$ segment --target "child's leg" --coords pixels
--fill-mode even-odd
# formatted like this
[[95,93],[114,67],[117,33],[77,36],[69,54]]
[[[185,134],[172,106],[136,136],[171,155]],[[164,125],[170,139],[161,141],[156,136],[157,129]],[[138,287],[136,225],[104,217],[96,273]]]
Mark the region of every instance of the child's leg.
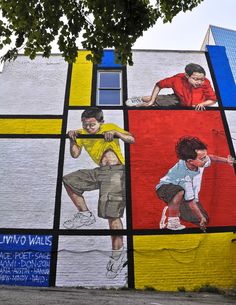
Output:
[[73,191],[69,186],[65,185],[65,188],[70,198],[79,211],[82,212],[88,211],[88,208],[84,199],[84,198],[78,195],[74,192]]
[[[107,278],[112,279],[116,277],[121,271],[125,266],[127,263],[127,255],[123,245],[123,236],[111,236],[112,244],[112,254],[107,264],[107,270],[106,274]],[[115,229],[119,230],[123,229],[123,225],[121,219],[119,218],[109,218],[108,220],[110,229],[115,231]]]
[[89,170],[79,170],[75,172],[69,174],[63,177],[64,186],[70,198],[76,207],[78,211],[73,217],[67,220],[63,224],[63,226],[68,229],[76,229],[82,226],[87,226],[91,225],[96,221],[94,215],[89,210],[82,195],[84,191],[91,191],[98,188],[98,186],[94,177],[95,175],[95,169]]
[[96,175],[95,170],[97,169],[91,169],[87,170],[80,170],[76,171],[64,176],[63,178],[63,182],[66,190],[70,198],[80,212],[84,212],[89,210],[82,195],[85,191],[91,191],[97,189],[98,189],[98,185],[96,181]]
[[142,101],[146,102],[150,102],[151,98],[151,96],[142,96]]
[[185,226],[180,223],[180,205],[184,198],[184,191],[182,187],[178,185],[170,184],[164,184],[159,187],[156,190],[158,197],[162,200],[167,204],[168,204],[168,220],[166,223],[166,214],[167,208],[165,207],[162,213],[162,216],[160,222],[160,229],[162,229],[166,228],[172,230],[181,230],[185,228]]
[[180,215],[180,209],[179,211],[180,204],[183,200],[184,196],[184,191],[182,190],[183,191],[179,191],[172,199],[169,203],[168,205],[169,209],[169,217],[179,217]]
[[[123,224],[120,218],[109,218],[108,220],[109,224],[109,228],[112,230],[122,230],[123,228]],[[116,251],[122,248],[123,246],[123,236],[111,236],[112,244],[112,250],[114,250]]]

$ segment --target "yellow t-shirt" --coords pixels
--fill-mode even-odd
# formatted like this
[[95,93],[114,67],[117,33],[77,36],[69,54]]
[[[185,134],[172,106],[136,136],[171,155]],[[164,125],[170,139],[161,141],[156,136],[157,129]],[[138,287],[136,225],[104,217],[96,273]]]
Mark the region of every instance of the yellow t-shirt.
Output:
[[[122,164],[124,164],[124,158],[122,154],[118,138],[113,139],[113,141],[109,142],[105,141],[104,139],[100,139],[78,138],[77,140],[76,138],[77,145],[81,147],[81,148],[84,147],[87,152],[94,162],[99,165],[102,157],[105,151],[110,150],[111,150],[115,153]],[[115,130],[122,133],[128,134],[129,133],[116,125],[111,123],[100,124],[100,130],[95,134],[101,134],[106,131]],[[86,130],[82,129],[80,129],[77,131],[81,134],[89,134]]]

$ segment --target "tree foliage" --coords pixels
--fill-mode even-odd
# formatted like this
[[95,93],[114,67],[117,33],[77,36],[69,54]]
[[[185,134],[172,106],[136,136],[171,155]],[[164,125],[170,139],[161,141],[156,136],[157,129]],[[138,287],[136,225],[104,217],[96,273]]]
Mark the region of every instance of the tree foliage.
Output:
[[151,5],[149,0],[33,0],[29,1],[21,0],[0,0],[0,8],[2,13],[2,17],[0,21],[0,50],[5,46],[11,46],[8,52],[3,56],[3,60],[10,60],[16,58],[20,49],[24,48],[24,54],[34,59],[37,53],[41,53],[45,57],[49,57],[51,53],[51,43],[56,39],[59,49],[67,62],[74,62],[76,58],[78,49],[78,37],[82,42],[83,48],[91,51],[91,55],[87,58],[96,63],[100,62],[104,48],[114,48],[120,62],[132,64],[132,56],[131,49],[136,40],[149,28],[155,24],[158,18],[162,18],[164,22],[171,22],[173,18],[181,11],[185,12],[191,10],[204,0],[157,0],[156,5]]

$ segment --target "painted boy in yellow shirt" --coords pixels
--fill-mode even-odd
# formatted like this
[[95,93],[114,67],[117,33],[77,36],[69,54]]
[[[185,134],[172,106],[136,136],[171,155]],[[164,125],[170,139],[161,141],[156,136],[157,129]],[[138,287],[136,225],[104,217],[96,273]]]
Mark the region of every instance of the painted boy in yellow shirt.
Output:
[[[92,159],[99,166],[93,169],[83,169],[69,174],[63,177],[64,185],[70,198],[79,211],[70,219],[64,222],[64,227],[68,229],[76,229],[85,226],[92,225],[95,221],[95,217],[88,208],[83,196],[84,191],[91,191],[99,188],[98,213],[98,217],[108,219],[110,229],[115,229],[119,230],[123,229],[123,224],[121,218],[123,216],[125,205],[125,178],[124,159],[120,148],[119,139],[126,143],[130,144],[134,143],[134,138],[130,133],[111,123],[108,124],[104,123],[103,114],[102,110],[96,107],[90,107],[83,112],[81,116],[82,124],[82,129],[69,131],[68,134],[70,141],[70,153],[73,158],[79,158],[83,147]],[[107,265],[107,271],[106,276],[109,278],[115,278],[122,269],[126,259],[126,255],[123,244],[123,236],[111,236],[112,242],[112,255]],[[103,134],[104,138],[93,139],[85,138],[76,138],[78,134],[85,135]]]

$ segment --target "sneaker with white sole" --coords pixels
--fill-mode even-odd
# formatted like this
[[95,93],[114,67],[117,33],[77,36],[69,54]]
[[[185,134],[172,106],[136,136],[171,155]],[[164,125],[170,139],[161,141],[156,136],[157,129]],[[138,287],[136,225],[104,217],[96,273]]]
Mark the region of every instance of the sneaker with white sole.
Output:
[[112,257],[111,256],[109,261],[108,261],[106,269],[107,269],[106,276],[108,279],[112,279],[116,278],[123,268],[126,266],[127,262],[127,255],[125,250],[124,248],[121,252],[120,256],[116,259]]
[[178,217],[168,217],[168,222],[166,228],[170,230],[181,230],[185,229],[185,226],[180,223],[180,218]]
[[141,97],[133,97],[131,98],[130,98],[125,102],[127,106],[131,107],[135,107],[140,106],[143,104],[145,104],[145,101],[144,103]]
[[90,212],[79,212],[75,214],[74,215],[71,219],[67,220],[63,223],[63,226],[67,229],[76,229],[83,226],[89,226],[93,224],[96,220],[93,214],[89,211]]

